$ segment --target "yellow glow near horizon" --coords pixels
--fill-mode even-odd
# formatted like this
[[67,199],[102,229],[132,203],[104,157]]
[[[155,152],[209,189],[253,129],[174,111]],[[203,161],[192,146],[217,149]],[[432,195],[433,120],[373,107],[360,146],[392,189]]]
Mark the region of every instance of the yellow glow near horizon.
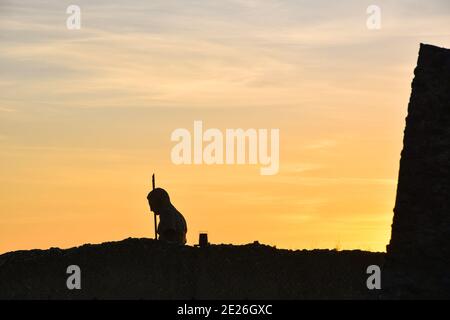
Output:
[[[412,78],[420,41],[449,47],[448,10],[445,2],[416,3],[412,8],[405,0],[392,3],[381,1],[383,22],[381,31],[369,31],[366,27],[366,4],[349,0],[342,4],[317,3],[299,6],[296,2],[229,0],[199,5],[181,1],[144,3],[136,1],[110,6],[94,1],[82,1],[82,30],[70,31],[65,28],[66,4],[56,0],[37,7],[30,1],[21,5],[5,4],[0,12],[0,69],[0,252],[57,246],[64,247],[135,237],[153,237],[153,220],[146,201],[152,171],[157,173],[157,185],[167,189],[175,205],[186,217],[188,224],[188,244],[197,243],[199,231],[208,231],[210,242],[241,244],[255,241],[290,249],[332,248],[383,251],[389,241],[404,123]],[[259,176],[259,165],[173,165],[170,160],[170,133],[177,128],[192,130],[193,120],[202,120],[206,128],[280,128],[280,172],[274,176]]]

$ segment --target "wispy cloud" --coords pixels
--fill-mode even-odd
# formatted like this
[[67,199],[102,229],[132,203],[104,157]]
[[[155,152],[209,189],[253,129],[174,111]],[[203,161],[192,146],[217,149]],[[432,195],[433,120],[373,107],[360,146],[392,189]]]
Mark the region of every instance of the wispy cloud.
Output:
[[9,112],[7,113],[13,112],[16,110],[12,108],[2,107],[0,107],[0,112]]
[[[352,94],[361,89],[350,79],[337,81],[344,69],[354,72],[366,67],[367,56],[380,59],[378,65],[386,68],[389,62],[382,54],[383,43],[399,43],[398,36],[418,35],[420,31],[430,35],[442,34],[442,24],[446,22],[440,10],[431,10],[429,15],[406,21],[401,6],[393,6],[384,1],[380,4],[386,14],[385,29],[377,35],[370,34],[365,27],[366,9],[359,1],[347,0],[346,5],[303,1],[214,1],[202,3],[191,1],[136,1],[112,3],[89,1],[78,1],[82,11],[82,30],[75,32],[65,29],[65,8],[69,2],[48,1],[38,6],[32,1],[10,2],[3,6],[1,25],[3,46],[0,52],[2,73],[0,80],[12,81],[22,92],[19,98],[8,92],[1,93],[5,99],[12,99],[22,107],[26,102],[49,103],[55,100],[69,107],[179,106],[225,107],[271,105],[275,107],[297,105],[319,100],[315,92],[326,89],[328,96],[344,88],[353,88]],[[358,51],[362,44],[369,49]],[[436,2],[438,6],[445,7],[444,2]],[[360,78],[371,75],[360,74]],[[395,36],[395,42],[389,39]]]

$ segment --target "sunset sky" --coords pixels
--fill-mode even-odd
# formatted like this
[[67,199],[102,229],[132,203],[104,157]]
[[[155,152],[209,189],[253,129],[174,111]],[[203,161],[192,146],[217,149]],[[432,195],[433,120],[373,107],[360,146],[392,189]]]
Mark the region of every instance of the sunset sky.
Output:
[[[157,185],[166,189],[188,223],[188,244],[196,244],[201,231],[208,232],[210,242],[241,244],[255,241],[288,249],[334,248],[384,251],[390,235],[404,125],[413,74],[420,42],[450,48],[450,4],[448,0],[404,1],[201,0],[40,1],[0,0],[0,253],[22,249],[75,246],[134,237],[153,237],[153,218],[145,198],[151,187],[151,173],[156,172]],[[171,162],[171,132],[178,128],[192,129],[194,120],[202,120],[205,128],[280,128],[280,172],[275,176],[262,176],[259,172],[260,165],[176,165]],[[71,3],[81,7],[81,30],[68,30],[66,9]],[[368,30],[366,8],[372,4],[381,7],[381,30]]]

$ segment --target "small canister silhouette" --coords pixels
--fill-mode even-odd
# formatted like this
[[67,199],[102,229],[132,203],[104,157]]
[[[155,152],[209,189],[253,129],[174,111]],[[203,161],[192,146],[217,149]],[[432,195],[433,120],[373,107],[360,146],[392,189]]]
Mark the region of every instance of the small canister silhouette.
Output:
[[199,247],[204,247],[208,246],[209,242],[208,244],[208,237],[207,233],[201,232],[199,235]]

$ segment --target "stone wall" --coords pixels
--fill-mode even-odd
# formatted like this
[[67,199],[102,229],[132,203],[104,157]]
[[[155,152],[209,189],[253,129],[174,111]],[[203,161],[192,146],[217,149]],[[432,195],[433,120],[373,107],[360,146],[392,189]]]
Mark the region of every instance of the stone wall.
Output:
[[418,61],[412,86],[412,91],[409,103],[401,159],[396,202],[390,243],[387,248],[387,255],[384,269],[385,281],[385,295],[392,298],[415,298],[450,297],[450,50],[429,45],[421,44]]
[[[169,245],[150,239],[127,239],[123,241],[84,246],[63,250],[55,248],[48,250],[17,251],[0,255],[0,300],[5,299],[376,299],[378,294],[375,290],[367,290],[366,283],[367,276],[366,269],[368,265],[382,265],[385,254],[360,251],[342,251],[326,250],[300,251],[282,250],[256,243],[238,246],[230,245],[211,245],[205,248]],[[66,286],[67,275],[66,268],[70,265],[78,265],[81,270],[81,290],[68,290]]]

